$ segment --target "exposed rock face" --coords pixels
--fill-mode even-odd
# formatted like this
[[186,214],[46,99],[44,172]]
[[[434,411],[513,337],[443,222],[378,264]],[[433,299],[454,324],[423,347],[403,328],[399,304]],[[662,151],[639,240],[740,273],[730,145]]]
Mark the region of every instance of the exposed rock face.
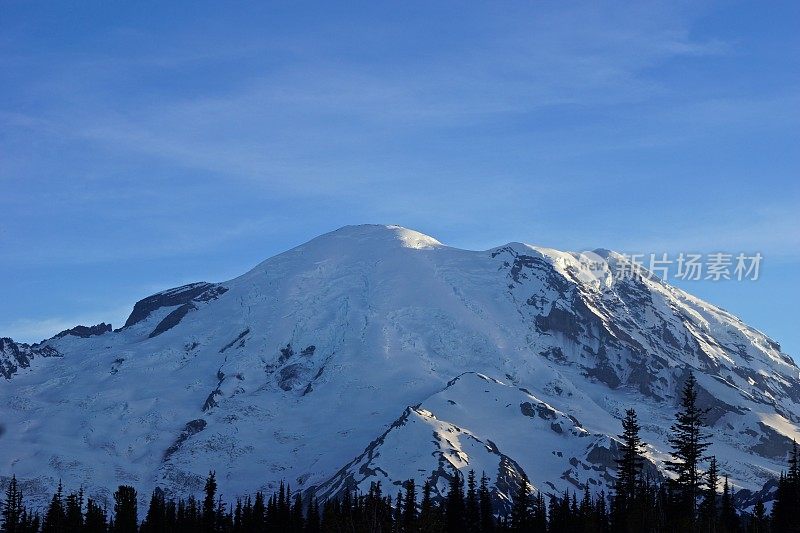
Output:
[[221,491],[228,496],[270,488],[285,479],[296,489],[331,496],[347,486],[367,487],[374,480],[389,488],[409,477],[432,480],[439,489],[456,470],[488,473],[497,501],[505,499],[523,471],[537,489],[550,493],[586,486],[602,490],[612,475],[621,417],[628,406],[637,408],[654,473],[662,469],[679,391],[690,369],[695,373],[714,437],[713,453],[736,486],[756,491],[782,468],[789,441],[800,436],[800,370],[775,342],[724,311],[653,278],[616,279],[613,273],[623,259],[612,252],[597,251],[606,260],[601,269],[588,269],[577,254],[513,243],[483,252],[450,248],[429,237],[400,227],[362,226],[343,228],[265,261],[243,276],[221,284],[197,283],[159,293],[139,301],[123,329],[83,337],[80,330],[30,346],[0,339],[0,405],[6,432],[0,442],[0,474],[12,466],[18,477],[45,488],[60,478],[94,492],[128,482],[148,494],[156,484],[173,495],[200,489],[210,467],[218,472]]
[[55,338],[59,338],[70,335],[82,338],[87,338],[93,336],[100,335],[112,331],[112,325],[104,323],[86,327],[88,326],[79,325],[67,330],[62,331],[55,336]]
[[136,303],[124,326],[129,327],[146,319],[154,312],[162,308],[168,307],[181,306],[195,299],[199,301],[209,301],[228,290],[221,286],[205,282],[197,282],[157,293],[141,300]]
[[31,345],[24,343],[18,343],[7,337],[5,338],[0,338],[0,374],[7,380],[20,369],[29,368],[34,357],[57,357],[61,355],[56,349],[49,346]]

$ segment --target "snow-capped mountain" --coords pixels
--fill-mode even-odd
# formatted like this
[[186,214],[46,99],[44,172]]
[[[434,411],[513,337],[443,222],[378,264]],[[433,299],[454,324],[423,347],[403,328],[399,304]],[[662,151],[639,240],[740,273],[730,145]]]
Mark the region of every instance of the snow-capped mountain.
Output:
[[653,468],[663,467],[677,394],[690,369],[695,372],[714,433],[713,453],[736,487],[757,490],[782,468],[792,439],[800,437],[800,370],[776,343],[727,312],[651,277],[616,278],[612,271],[623,258],[613,252],[596,251],[605,261],[589,266],[577,254],[513,243],[486,251],[457,250],[421,233],[395,226],[354,226],[342,228],[267,260],[236,279],[220,283],[197,283],[154,294],[137,303],[123,328],[111,332],[108,325],[74,328],[33,346],[0,339],[0,403],[5,433],[0,438],[0,474],[22,478],[26,493],[43,498],[60,477],[69,486],[81,484],[97,497],[123,483],[140,487],[143,496],[156,485],[176,494],[199,493],[206,473],[213,468],[225,497],[274,487],[284,479],[294,488],[332,497],[345,487],[366,489],[371,481],[381,481],[385,492],[409,477],[432,480],[441,491],[455,468],[487,473],[501,502],[524,471],[536,488],[550,493],[585,486],[607,490],[623,409],[637,408]]

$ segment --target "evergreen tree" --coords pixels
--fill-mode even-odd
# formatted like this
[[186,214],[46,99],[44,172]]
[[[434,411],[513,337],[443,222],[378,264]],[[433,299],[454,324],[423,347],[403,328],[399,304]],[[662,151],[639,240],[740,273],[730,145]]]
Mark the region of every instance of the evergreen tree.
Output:
[[680,409],[676,416],[676,421],[671,427],[672,434],[668,440],[672,449],[672,459],[666,462],[667,469],[676,474],[675,492],[678,516],[685,517],[689,524],[694,525],[696,518],[696,503],[702,487],[702,478],[700,474],[700,462],[704,459],[704,455],[710,444],[708,435],[703,432],[705,411],[697,407],[697,384],[694,374],[690,372],[682,391]]
[[717,531],[718,519],[718,497],[719,475],[716,458],[715,456],[710,457],[709,467],[706,473],[706,484],[705,493],[699,511],[699,521],[704,530],[709,533],[714,533]]
[[595,515],[596,531],[599,533],[607,533],[610,529],[609,516],[605,492],[601,491],[595,503]]
[[414,479],[409,479],[404,484],[406,493],[403,500],[402,523],[403,531],[410,533],[416,531],[417,521],[416,496],[416,489]]
[[302,497],[301,493],[298,492],[295,496],[291,511],[290,526],[290,531],[296,533],[303,533],[305,526],[304,511]]
[[85,517],[84,530],[88,533],[107,533],[107,518],[105,510],[97,505],[93,499],[89,498],[87,501],[87,508]]
[[721,500],[720,519],[721,530],[726,533],[734,533],[739,531],[739,518],[733,504],[733,496],[729,484],[728,477],[725,476],[723,487],[723,492]]
[[766,509],[762,499],[760,497],[754,507],[753,515],[749,531],[751,533],[768,533],[770,529],[769,521],[766,513]]
[[56,492],[53,496],[50,504],[44,518],[42,526],[42,533],[63,533],[65,530],[66,515],[63,500],[63,487],[60,480]]
[[638,479],[643,465],[643,459],[642,455],[644,444],[639,435],[641,428],[638,422],[636,411],[632,408],[626,410],[622,423],[623,432],[619,437],[621,442],[620,449],[620,456],[617,460],[617,477],[614,484],[615,489],[614,516],[615,528],[619,531],[634,531],[641,527],[641,521],[634,510],[634,506]]
[[483,533],[489,533],[494,531],[495,521],[494,512],[492,507],[491,494],[489,488],[489,479],[484,473],[481,477],[478,493],[480,520],[480,531]]
[[510,527],[513,532],[527,532],[531,526],[531,502],[530,485],[527,476],[523,473],[513,498],[510,521]]
[[232,516],[226,512],[227,505],[223,500],[221,495],[218,495],[214,515],[214,519],[215,519],[213,527],[215,532],[223,532],[228,531],[230,523],[232,525]]
[[65,504],[65,528],[67,532],[78,532],[82,531],[84,523],[83,509],[84,497],[83,489],[81,487],[78,492],[69,494],[66,499]]
[[788,475],[781,473],[778,484],[772,509],[771,522],[772,530],[778,532],[800,533],[800,515],[797,511],[800,506],[800,477],[797,472],[798,458],[797,447],[794,443],[788,459],[789,468]]
[[202,517],[203,531],[207,533],[212,533],[215,531],[216,517],[216,495],[217,485],[215,477],[215,472],[210,471],[205,483],[204,490],[204,496],[202,512]]
[[113,529],[114,533],[137,533],[137,497],[136,490],[131,486],[120,485],[114,495],[114,524]]
[[467,478],[467,488],[465,496],[465,513],[466,531],[470,533],[479,533],[481,521],[476,478],[474,470],[469,470]]
[[450,480],[449,488],[445,503],[445,528],[448,533],[463,533],[465,526],[465,507],[463,485],[463,479],[459,470],[456,467]]
[[20,533],[23,526],[23,515],[25,511],[22,500],[22,494],[19,488],[15,475],[13,475],[6,490],[6,496],[2,506],[2,520],[0,523],[2,526],[2,531],[9,533]]
[[164,494],[160,488],[155,488],[152,494],[150,502],[146,516],[141,528],[142,533],[159,533],[163,531],[165,527],[166,510],[166,506]]
[[320,528],[319,503],[317,499],[312,499],[310,502],[308,511],[306,519],[306,527],[305,529],[306,533],[320,533],[321,529]]
[[398,491],[393,511],[393,531],[398,532],[402,532],[403,516],[403,502],[402,495],[400,491]]

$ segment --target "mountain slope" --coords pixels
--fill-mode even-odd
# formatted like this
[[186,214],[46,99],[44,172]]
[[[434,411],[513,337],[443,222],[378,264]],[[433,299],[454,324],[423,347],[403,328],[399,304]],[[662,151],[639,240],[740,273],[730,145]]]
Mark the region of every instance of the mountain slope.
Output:
[[[199,492],[208,469],[217,469],[221,491],[227,495],[272,488],[283,478],[295,488],[333,495],[346,478],[362,487],[372,479],[397,483],[407,470],[381,474],[398,462],[376,441],[392,439],[391,453],[410,456],[420,480],[452,465],[464,469],[480,464],[496,482],[497,472],[524,469],[536,487],[555,491],[584,484],[602,487],[609,471],[591,462],[584,441],[610,444],[625,407],[637,406],[650,459],[661,466],[677,393],[690,368],[695,370],[716,436],[713,452],[737,486],[757,489],[780,468],[791,438],[799,437],[800,385],[798,369],[773,341],[726,312],[653,278],[614,279],[613,272],[622,257],[602,250],[603,268],[588,267],[579,255],[514,243],[486,251],[467,251],[444,246],[433,238],[397,226],[352,226],[329,233],[268,260],[238,278],[218,284],[199,283],[165,291],[139,301],[123,329],[90,336],[63,335],[17,351],[35,354],[8,372],[0,390],[7,432],[0,440],[3,473],[14,472],[41,495],[60,478],[89,487],[89,492],[127,482],[148,490],[157,484],[175,493]],[[565,424],[564,431],[583,435],[544,453],[523,443],[553,436],[546,421],[524,415],[519,405],[546,405]],[[477,380],[486,383],[492,399],[462,411],[441,399],[467,404]],[[457,433],[459,445],[445,447],[433,436]],[[378,459],[365,454],[373,444],[382,450]],[[374,472],[362,477],[351,469]],[[407,424],[396,428],[399,415]]]

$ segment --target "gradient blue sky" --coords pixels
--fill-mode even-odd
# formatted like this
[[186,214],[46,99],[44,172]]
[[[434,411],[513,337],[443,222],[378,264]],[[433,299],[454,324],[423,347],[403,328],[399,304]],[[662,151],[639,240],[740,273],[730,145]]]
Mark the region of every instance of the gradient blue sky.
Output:
[[324,232],[352,223],[395,223],[429,233],[447,244],[479,250],[516,240],[574,250],[603,247],[630,252],[761,252],[765,257],[759,282],[686,282],[680,286],[731,311],[776,339],[793,356],[800,354],[798,316],[800,257],[800,135],[800,2],[489,2],[238,3],[220,2],[7,2],[0,3],[0,280],[0,334],[31,342],[78,323],[110,321],[119,326],[136,300],[154,291],[195,280],[221,281],[236,276],[266,258]]

